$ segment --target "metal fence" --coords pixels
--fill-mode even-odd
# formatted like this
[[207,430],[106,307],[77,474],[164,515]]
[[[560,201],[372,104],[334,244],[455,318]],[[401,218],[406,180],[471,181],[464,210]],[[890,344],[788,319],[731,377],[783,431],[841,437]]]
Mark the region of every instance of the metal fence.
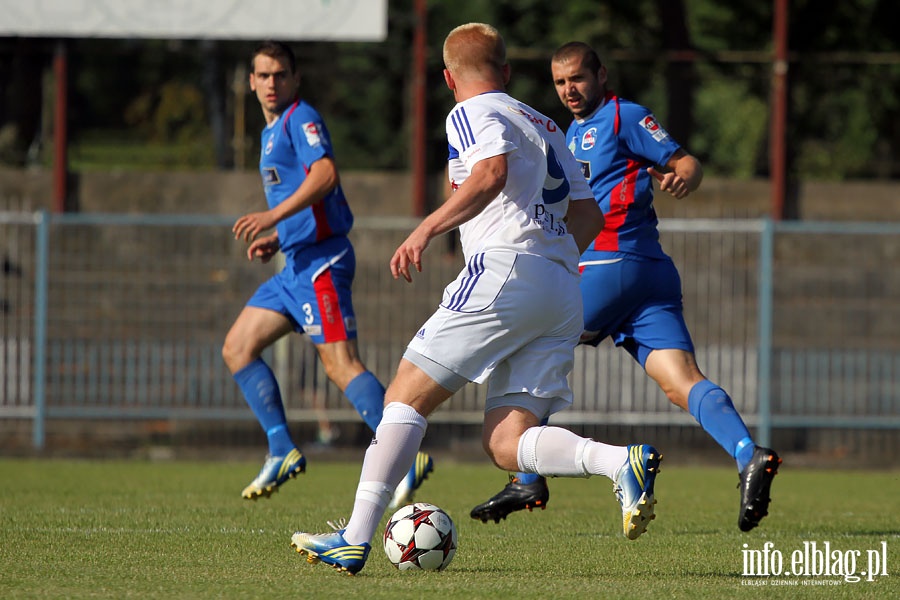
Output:
[[[4,266],[0,281],[0,418],[31,420],[33,446],[43,447],[47,420],[248,420],[251,415],[220,357],[224,334],[255,287],[276,269],[248,262],[230,234],[231,218],[207,216],[80,214],[0,212],[0,251]],[[692,331],[701,370],[728,391],[760,442],[767,444],[774,428],[900,428],[900,225],[869,223],[777,223],[766,220],[664,220],[660,238],[681,271],[687,322]],[[364,362],[384,383],[389,380],[410,336],[440,301],[442,287],[455,276],[463,261],[451,251],[453,236],[431,246],[423,271],[412,285],[392,280],[386,268],[390,254],[416,222],[394,219],[359,219],[353,234],[358,264],[354,293]],[[628,355],[605,342],[599,348],[579,347],[572,379],[576,405],[553,418],[557,423],[693,425],[693,418],[671,405]],[[358,421],[358,416],[324,375],[312,345],[303,336],[290,336],[265,354],[280,381],[289,419],[303,421]],[[484,388],[471,384],[432,416],[438,422],[467,424],[481,422]]]

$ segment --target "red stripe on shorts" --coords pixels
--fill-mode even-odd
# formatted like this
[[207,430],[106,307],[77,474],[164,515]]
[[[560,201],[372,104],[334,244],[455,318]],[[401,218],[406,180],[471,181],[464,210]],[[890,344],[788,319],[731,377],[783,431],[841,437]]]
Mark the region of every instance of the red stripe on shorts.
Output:
[[346,340],[348,337],[340,307],[337,292],[332,279],[330,269],[326,269],[314,282],[314,288],[318,303],[322,324],[322,332],[325,343]]

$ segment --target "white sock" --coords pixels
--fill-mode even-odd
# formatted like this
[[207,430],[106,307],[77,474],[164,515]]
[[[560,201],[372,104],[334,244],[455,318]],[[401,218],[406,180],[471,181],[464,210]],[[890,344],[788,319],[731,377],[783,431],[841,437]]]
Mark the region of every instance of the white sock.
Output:
[[397,486],[412,466],[427,428],[426,419],[412,408],[404,404],[392,402],[385,407],[382,419],[375,433],[372,443],[366,451],[352,513],[344,533],[344,539],[350,544],[370,543]]
[[604,475],[612,479],[628,457],[627,447],[607,445],[590,439],[581,437],[568,430],[558,427],[545,426],[528,428],[520,438],[518,450],[518,468],[524,472],[536,473],[543,476],[588,477],[595,475]]
[[628,450],[627,446],[615,446],[591,440],[585,448],[582,459],[588,470],[591,474],[603,475],[614,481],[618,471],[628,459]]

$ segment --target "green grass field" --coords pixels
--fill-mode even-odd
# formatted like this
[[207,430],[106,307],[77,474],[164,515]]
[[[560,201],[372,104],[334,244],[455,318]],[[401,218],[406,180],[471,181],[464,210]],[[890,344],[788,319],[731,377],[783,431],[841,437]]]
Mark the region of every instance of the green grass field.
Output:
[[[724,598],[745,597],[900,598],[900,472],[799,470],[786,463],[775,482],[771,514],[755,531],[743,535],[736,527],[737,497],[735,472],[725,469],[664,466],[657,482],[658,517],[641,539],[631,542],[621,537],[619,509],[607,479],[551,480],[551,500],[547,511],[517,513],[498,525],[470,520],[468,510],[505,484],[505,474],[486,464],[454,464],[443,458],[416,498],[440,505],[456,520],[460,547],[453,562],[444,573],[398,572],[388,562],[377,540],[364,571],[352,578],[321,565],[310,565],[288,545],[294,529],[327,531],[326,520],[349,515],[359,471],[358,463],[314,461],[305,475],[288,483],[269,500],[243,501],[238,493],[259,467],[255,462],[119,462],[4,459],[0,461],[0,594],[4,598],[438,598],[445,599],[520,598]],[[867,551],[887,547],[886,575],[850,584],[841,577],[743,577],[743,544],[760,551],[766,542],[783,555],[786,569],[792,553],[811,541],[849,558],[854,550],[862,552],[855,572],[866,570]]]

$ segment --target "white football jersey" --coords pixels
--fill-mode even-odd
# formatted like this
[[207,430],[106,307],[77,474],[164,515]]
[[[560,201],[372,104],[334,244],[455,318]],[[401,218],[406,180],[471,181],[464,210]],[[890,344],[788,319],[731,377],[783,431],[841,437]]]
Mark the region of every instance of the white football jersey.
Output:
[[490,92],[473,97],[457,104],[449,114],[446,123],[450,154],[449,171],[451,186],[454,190],[464,182],[477,162],[483,159],[503,154],[507,154],[508,176],[504,189],[480,214],[460,226],[462,249],[467,260],[475,254],[494,249],[504,249],[543,256],[577,272],[579,253],[573,237],[569,235],[564,220],[570,199],[592,199],[591,192],[577,163],[567,148],[563,134],[552,120],[503,92]]

